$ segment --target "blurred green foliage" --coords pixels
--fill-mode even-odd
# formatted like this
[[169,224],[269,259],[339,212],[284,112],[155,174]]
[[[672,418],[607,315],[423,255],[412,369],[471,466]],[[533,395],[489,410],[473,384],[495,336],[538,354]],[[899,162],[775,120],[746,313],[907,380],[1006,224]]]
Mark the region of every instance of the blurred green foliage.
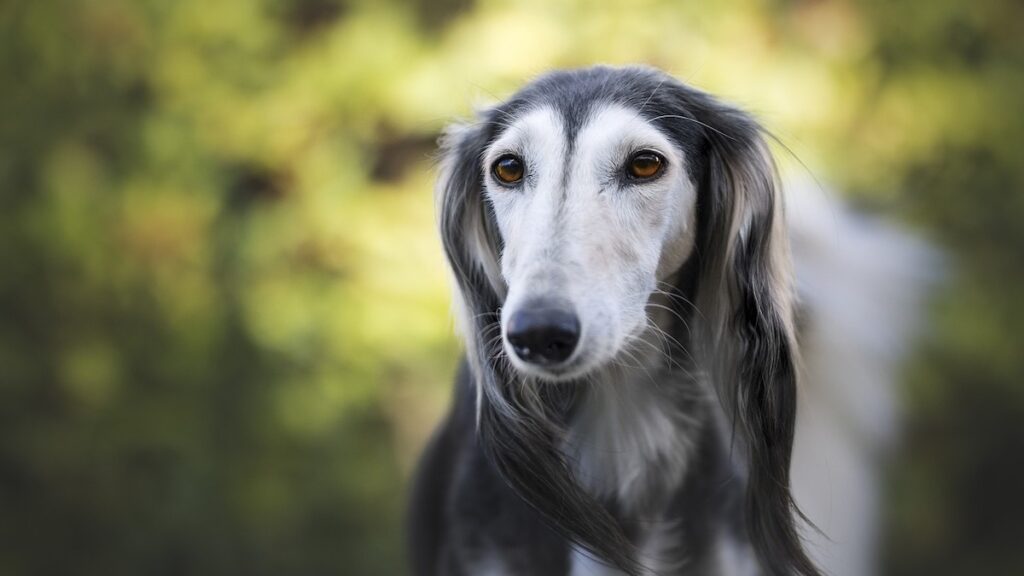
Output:
[[1024,574],[1017,492],[1024,483],[1024,354],[1017,333],[1024,324],[1024,113],[1024,7],[1016,1],[742,0],[716,3],[618,0],[596,7],[583,1],[363,0],[6,0],[0,11],[0,574],[401,574],[400,519],[405,478],[429,430],[444,408],[458,348],[451,331],[445,273],[434,236],[431,193],[433,141],[445,122],[504,95],[542,70],[601,62],[654,64],[755,111],[819,178],[841,184],[859,204],[900,217],[945,248],[951,263],[950,285],[937,299],[930,334],[908,373],[906,440],[891,481],[886,563],[893,574]]

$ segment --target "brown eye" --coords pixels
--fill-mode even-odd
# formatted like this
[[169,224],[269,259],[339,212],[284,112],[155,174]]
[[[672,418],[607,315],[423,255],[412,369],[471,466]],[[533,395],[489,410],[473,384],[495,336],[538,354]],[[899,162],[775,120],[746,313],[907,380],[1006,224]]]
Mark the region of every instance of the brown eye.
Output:
[[656,153],[648,151],[643,151],[633,155],[630,160],[627,169],[630,176],[637,179],[649,179],[657,175],[661,170],[664,163],[662,156]]
[[499,158],[493,165],[492,170],[495,177],[501,182],[505,184],[513,184],[518,182],[522,179],[524,172],[524,166],[522,160],[513,155],[506,155]]

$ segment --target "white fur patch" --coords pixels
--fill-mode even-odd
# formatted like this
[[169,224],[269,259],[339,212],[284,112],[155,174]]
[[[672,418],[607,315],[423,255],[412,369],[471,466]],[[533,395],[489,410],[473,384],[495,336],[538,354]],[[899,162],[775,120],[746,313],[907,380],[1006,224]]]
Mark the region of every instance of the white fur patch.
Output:
[[[504,324],[523,302],[542,297],[570,302],[579,317],[582,337],[576,351],[559,374],[521,361],[506,347],[511,362],[521,373],[545,380],[572,379],[609,363],[646,325],[645,305],[663,275],[676,270],[693,249],[695,192],[680,151],[660,130],[633,111],[617,105],[608,105],[593,111],[571,146],[558,112],[544,106],[517,118],[488,149],[483,160],[487,193],[504,243],[500,269],[508,292],[502,312]],[[628,182],[623,178],[630,155],[642,150],[651,150],[666,158],[662,174],[648,182]],[[491,175],[491,165],[506,153],[521,157],[526,169],[522,182],[514,187],[501,186]]]
[[578,481],[594,495],[613,498],[628,511],[637,511],[655,504],[652,500],[675,489],[684,477],[687,462],[693,450],[693,441],[699,433],[702,423],[680,408],[680,395],[697,393],[693,390],[681,390],[656,380],[649,371],[658,369],[658,362],[653,362],[646,366],[634,367],[614,367],[602,372],[589,387],[586,399],[570,429],[565,450],[575,469]]

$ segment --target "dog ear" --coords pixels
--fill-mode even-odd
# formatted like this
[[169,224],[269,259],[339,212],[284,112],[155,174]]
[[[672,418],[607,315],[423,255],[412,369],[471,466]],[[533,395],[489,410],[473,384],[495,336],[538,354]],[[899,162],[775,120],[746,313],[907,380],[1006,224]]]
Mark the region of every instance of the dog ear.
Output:
[[641,574],[634,548],[610,513],[579,486],[559,447],[564,433],[559,424],[559,406],[567,405],[563,387],[524,385],[503,356],[500,332],[500,311],[507,289],[500,273],[501,240],[491,207],[484,196],[483,156],[497,124],[490,119],[498,112],[488,111],[481,114],[479,124],[453,127],[440,142],[443,156],[437,190],[439,222],[443,247],[456,283],[459,320],[476,386],[478,437],[481,448],[506,483],[557,531],[579,548],[631,575]]
[[705,331],[702,345],[720,397],[746,454],[748,480],[745,514],[750,540],[765,570],[771,574],[819,574],[802,547],[796,524],[801,517],[790,492],[790,464],[796,416],[798,353],[794,329],[794,293],[784,209],[775,166],[759,125],[748,115],[701,95],[688,104],[698,123],[703,127],[705,147],[702,151],[704,170],[698,200],[698,253],[701,262],[696,296]]
[[501,243],[493,213],[484,196],[483,154],[491,136],[487,120],[489,112],[480,113],[480,122],[473,124],[457,124],[448,127],[439,142],[441,157],[440,171],[435,192],[439,228],[446,257],[455,280],[459,305],[466,309],[458,311],[460,328],[467,338],[496,319],[488,317],[473,319],[477,314],[497,313],[505,294],[506,287],[500,273],[499,262]]

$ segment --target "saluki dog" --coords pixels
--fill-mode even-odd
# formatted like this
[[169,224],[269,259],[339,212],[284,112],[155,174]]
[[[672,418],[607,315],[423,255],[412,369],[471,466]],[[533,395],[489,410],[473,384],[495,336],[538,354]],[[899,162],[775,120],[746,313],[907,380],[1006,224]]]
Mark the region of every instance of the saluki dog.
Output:
[[[457,379],[453,408],[426,450],[415,478],[410,508],[410,557],[415,575],[668,575],[871,573],[875,500],[871,445],[893,421],[887,387],[901,328],[869,332],[849,327],[883,314],[898,325],[909,325],[911,282],[898,280],[916,254],[897,233],[865,233],[853,217],[825,199],[802,201],[788,220],[765,133],[751,116],[654,69],[596,67],[545,74],[468,124],[452,127],[442,139],[442,163],[437,190],[441,240],[455,282],[457,322],[465,341],[466,359]],[[790,237],[820,250],[809,249],[793,270]],[[845,299],[814,296],[834,288]],[[825,415],[805,423],[803,411]],[[857,312],[853,319],[828,307]],[[850,484],[850,495],[833,487]],[[801,359],[801,348],[817,357]]]

